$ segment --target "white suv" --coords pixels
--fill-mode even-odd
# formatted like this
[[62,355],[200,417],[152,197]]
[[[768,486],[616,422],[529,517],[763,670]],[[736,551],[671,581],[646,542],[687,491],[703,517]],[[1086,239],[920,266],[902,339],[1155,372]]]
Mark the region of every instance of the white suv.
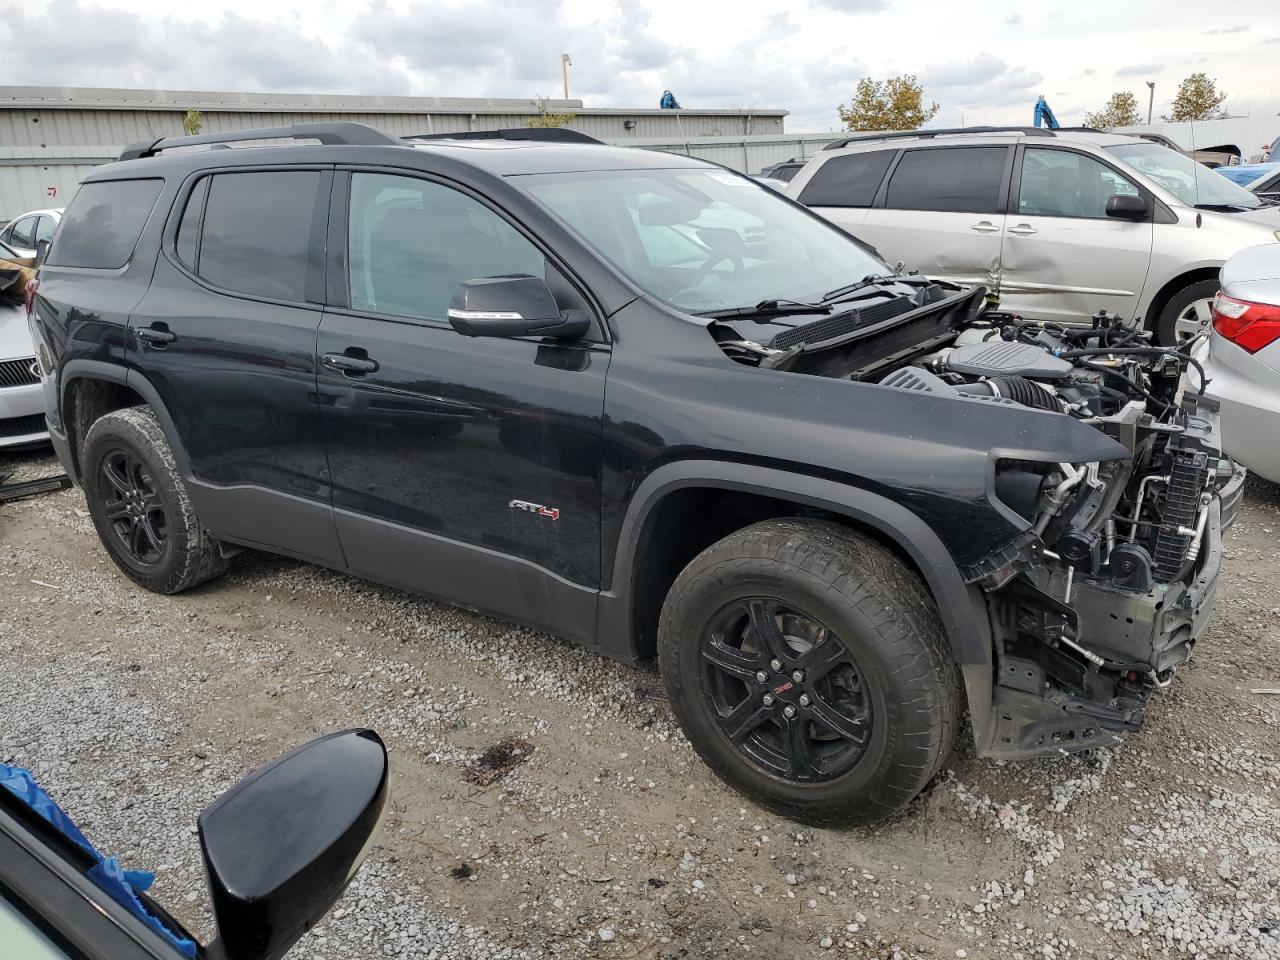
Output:
[[1208,329],[1220,265],[1240,248],[1280,240],[1280,210],[1181,153],[1142,139],[1093,131],[976,127],[895,134],[864,134],[835,141],[796,174],[785,193],[875,247],[889,263],[899,262],[928,276],[987,286],[1004,310],[1038,320],[1079,323],[1104,308],[1153,329],[1162,344],[1190,338]]

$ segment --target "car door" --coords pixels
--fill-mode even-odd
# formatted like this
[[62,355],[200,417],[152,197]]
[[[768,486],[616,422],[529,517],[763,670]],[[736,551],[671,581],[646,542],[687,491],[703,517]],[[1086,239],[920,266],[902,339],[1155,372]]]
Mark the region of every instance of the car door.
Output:
[[854,233],[875,247],[890,264],[900,263],[929,277],[967,285],[983,285],[993,292],[999,287],[1002,232],[1013,148],[1003,145],[917,146],[903,151],[890,170],[876,200]]
[[191,496],[204,523],[225,538],[338,566],[343,560],[332,521],[328,472],[315,397],[315,345],[325,287],[323,251],[333,171],[318,165],[265,170],[234,168],[208,172],[184,184],[168,224],[152,283],[130,318],[129,358],[134,369],[156,389],[191,460]]
[[[1000,293],[1001,309],[1035,319],[1081,323],[1102,309],[1133,320],[1150,266],[1154,226],[1152,215],[1139,222],[1107,217],[1107,200],[1114,195],[1144,196],[1144,192],[1120,171],[1089,154],[1063,147],[1027,146],[1020,148],[1017,174],[1004,233]],[[1148,196],[1148,210],[1155,208]]]
[[319,333],[319,400],[333,487],[334,517],[351,570],[375,579],[546,627],[583,642],[592,637],[599,565],[601,437],[605,376],[610,355],[602,334],[576,342],[465,337],[451,327],[446,314],[455,290],[465,280],[515,273],[546,278],[562,308],[590,309],[585,297],[560,266],[506,215],[469,190],[426,177],[356,169],[341,174],[334,195],[350,197],[331,217],[330,254],[344,254]]

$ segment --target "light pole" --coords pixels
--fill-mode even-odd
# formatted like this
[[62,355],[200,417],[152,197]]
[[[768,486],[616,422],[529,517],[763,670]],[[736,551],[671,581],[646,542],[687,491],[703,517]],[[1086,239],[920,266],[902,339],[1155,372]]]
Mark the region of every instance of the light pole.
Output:
[[1150,125],[1152,122],[1153,104],[1154,96],[1155,82],[1151,81],[1146,81],[1146,83],[1149,88],[1149,104],[1147,124]]
[[563,88],[563,95],[566,102],[569,98],[568,73],[568,67],[572,65],[571,59],[569,53],[562,53],[561,57]]

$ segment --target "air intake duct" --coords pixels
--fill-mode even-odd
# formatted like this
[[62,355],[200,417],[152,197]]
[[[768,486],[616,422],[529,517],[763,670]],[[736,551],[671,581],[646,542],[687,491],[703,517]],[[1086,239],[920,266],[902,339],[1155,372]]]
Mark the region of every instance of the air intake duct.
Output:
[[1006,398],[1032,408],[1055,412],[1061,412],[1061,406],[1054,395],[1035,382],[1019,376],[1000,376],[983,379],[972,383],[957,385],[956,390],[965,394]]

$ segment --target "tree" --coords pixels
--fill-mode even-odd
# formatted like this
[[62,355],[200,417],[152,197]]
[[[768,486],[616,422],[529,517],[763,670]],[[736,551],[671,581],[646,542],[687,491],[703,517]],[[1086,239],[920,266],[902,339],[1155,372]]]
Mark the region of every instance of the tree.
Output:
[[907,74],[879,81],[864,77],[858,81],[854,97],[848,105],[838,105],[837,111],[847,130],[854,131],[916,130],[936,115],[939,109],[937,102],[925,105],[923,89],[915,75]]
[[189,136],[193,136],[199,134],[202,126],[202,116],[199,110],[193,108],[188,110],[184,116],[183,121],[184,132]]
[[1104,129],[1140,124],[1142,119],[1137,100],[1133,93],[1127,91],[1115,92],[1101,111],[1086,114],[1084,120],[1086,126]]
[[537,98],[534,103],[537,114],[525,120],[525,126],[532,128],[556,128],[566,126],[576,118],[574,113],[554,113],[550,112],[547,98]]
[[1170,113],[1165,119],[1173,121],[1198,121],[1225,118],[1226,112],[1222,106],[1227,97],[1227,93],[1219,93],[1214,79],[1208,78],[1205,73],[1194,73],[1181,82]]

